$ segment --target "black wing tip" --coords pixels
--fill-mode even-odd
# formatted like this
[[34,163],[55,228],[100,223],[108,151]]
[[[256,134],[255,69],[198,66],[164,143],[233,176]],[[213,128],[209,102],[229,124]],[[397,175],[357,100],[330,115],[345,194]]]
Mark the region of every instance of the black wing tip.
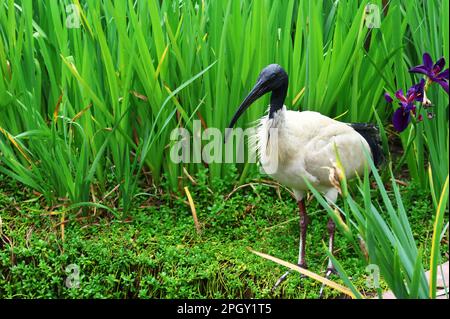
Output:
[[349,123],[350,126],[356,130],[369,131],[375,131],[378,133],[379,133],[379,129],[377,124],[371,123]]
[[374,163],[376,167],[382,166],[385,162],[386,157],[385,156],[382,144],[378,125],[371,123],[350,123],[349,125],[363,137],[368,143],[370,147],[372,154]]

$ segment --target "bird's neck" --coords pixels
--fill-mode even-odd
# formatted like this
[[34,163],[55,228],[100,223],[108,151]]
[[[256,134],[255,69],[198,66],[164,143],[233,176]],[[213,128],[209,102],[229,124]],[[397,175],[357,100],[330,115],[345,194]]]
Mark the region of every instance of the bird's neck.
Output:
[[266,118],[268,121],[268,129],[283,129],[285,125],[285,118],[286,106],[283,105],[282,107],[272,113],[272,114],[270,113],[271,109],[271,105],[269,108],[269,116],[270,114],[272,115],[271,119],[270,117]]
[[274,118],[275,114],[279,112],[278,111],[282,110],[287,93],[288,86],[286,80],[286,83],[285,83],[278,88],[272,91],[270,103],[269,118],[270,119]]

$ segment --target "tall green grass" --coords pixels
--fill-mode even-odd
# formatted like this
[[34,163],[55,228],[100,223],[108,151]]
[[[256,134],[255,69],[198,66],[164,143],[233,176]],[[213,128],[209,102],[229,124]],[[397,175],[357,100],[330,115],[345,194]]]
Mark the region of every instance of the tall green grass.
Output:
[[[448,194],[448,175],[446,178],[436,211],[435,217],[430,256],[423,256],[424,243],[417,244],[408,219],[409,212],[407,212],[398,186],[392,171],[392,167],[388,168],[391,178],[389,185],[392,192],[388,192],[368,153],[366,153],[368,160],[364,175],[359,181],[356,189],[364,197],[364,203],[357,203],[349,192],[344,174],[341,183],[341,191],[343,198],[343,208],[331,207],[322,195],[310,185],[311,190],[320,203],[327,211],[329,215],[336,223],[338,227],[360,255],[362,260],[366,260],[367,264],[377,268],[377,273],[386,283],[396,297],[400,299],[436,298],[437,284],[437,273],[441,270],[439,266],[442,262],[441,247],[444,225],[444,215],[447,208]],[[341,277],[355,295],[361,297],[338,260],[329,254]],[[374,198],[369,179],[369,166],[374,176],[376,186],[380,192],[382,198],[378,201]],[[426,279],[424,258],[429,259],[430,273],[430,279]],[[378,285],[378,296],[382,298],[382,291]],[[341,222],[340,214],[346,217],[346,222]],[[448,287],[444,289],[448,298]]]
[[[405,150],[409,150],[405,155],[410,175],[424,187],[430,187],[434,198],[435,208],[437,208],[437,198],[441,192],[448,173],[449,161],[448,163],[449,153],[448,106],[449,102],[448,95],[437,85],[428,91],[428,96],[433,104],[434,119],[425,121],[416,127],[412,127],[400,136]],[[403,39],[404,46],[401,59],[397,63],[397,68],[395,74],[397,87],[406,90],[412,83],[417,83],[420,77],[416,75],[412,76],[402,72],[400,68],[406,70],[416,65],[422,64],[422,54],[428,51],[435,61],[442,56],[446,58],[448,68],[449,58],[449,0],[440,1],[420,1],[418,6],[408,7],[409,3],[403,2],[404,8],[410,9],[403,11],[405,29]],[[430,175],[425,168],[429,164],[432,169]]]
[[[146,183],[167,184],[173,190],[179,189],[185,178],[182,167],[192,174],[205,163],[175,164],[169,160],[170,133],[173,128],[182,127],[193,130],[193,120],[201,120],[204,126],[223,129],[263,67],[270,63],[280,63],[291,77],[286,105],[291,109],[315,110],[330,116],[341,116],[340,121],[374,122],[374,110],[385,124],[393,111],[387,108],[382,97],[384,91],[406,86],[413,79],[405,67],[417,63],[422,51],[432,51],[435,56],[448,51],[448,15],[438,13],[448,7],[448,1],[413,1],[391,0],[381,14],[381,24],[379,29],[367,29],[365,7],[369,1],[353,0],[331,1],[157,1],[153,0],[141,1],[74,1],[80,12],[80,28],[66,28],[68,0],[57,1],[4,0],[0,4],[0,171],[43,193],[51,204],[65,199],[68,205],[95,201],[101,203],[102,195],[118,187],[120,203],[108,203],[125,210],[131,207],[138,188],[139,174],[144,170],[151,179]],[[435,122],[425,124],[423,142],[417,141],[406,158],[412,175],[428,188],[425,164],[429,155],[433,171],[433,182],[438,194],[448,173],[444,158],[448,151],[448,118],[444,116],[446,97],[440,94],[435,100],[441,107]],[[249,110],[240,124],[244,125],[262,115],[268,102],[266,97]],[[224,178],[234,164],[209,163],[210,178]],[[237,167],[242,172],[241,181],[255,166],[243,163]],[[384,1],[371,1],[382,9]],[[402,142],[407,145],[407,134],[403,133]]]

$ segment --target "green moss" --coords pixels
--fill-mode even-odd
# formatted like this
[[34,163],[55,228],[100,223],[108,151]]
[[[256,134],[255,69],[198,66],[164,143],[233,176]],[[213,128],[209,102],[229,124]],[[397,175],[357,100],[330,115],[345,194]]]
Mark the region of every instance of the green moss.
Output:
[[[231,189],[223,184],[215,185],[214,195],[204,187],[190,187],[202,228],[201,236],[196,233],[190,209],[182,196],[175,200],[167,195],[160,197],[157,205],[147,205],[148,198],[141,198],[142,206],[120,220],[114,219],[104,213],[93,214],[71,213],[65,228],[65,242],[61,240],[60,216],[48,216],[48,209],[41,207],[32,194],[21,192],[3,181],[0,194],[2,226],[2,240],[0,244],[0,296],[8,298],[22,297],[33,298],[213,298],[317,298],[321,286],[319,282],[293,274],[281,286],[274,297],[269,292],[277,279],[287,269],[248,252],[247,246],[293,263],[297,260],[299,231],[296,204],[287,192],[281,189],[279,198],[277,189],[261,184],[244,187],[229,196]],[[433,218],[430,199],[412,185],[402,189],[416,240],[425,250],[424,258],[429,255]],[[311,220],[307,240],[307,257],[310,270],[323,275],[327,261],[322,242],[327,240],[325,213],[313,199],[307,206]],[[367,288],[365,266],[343,236],[338,233],[336,240],[336,256],[361,292],[371,295],[374,291]],[[66,273],[66,266],[76,264],[80,270],[80,283],[78,288],[67,288],[64,281],[71,273]],[[342,298],[339,292],[327,288],[324,293],[327,298]],[[331,279],[342,283],[336,275]]]

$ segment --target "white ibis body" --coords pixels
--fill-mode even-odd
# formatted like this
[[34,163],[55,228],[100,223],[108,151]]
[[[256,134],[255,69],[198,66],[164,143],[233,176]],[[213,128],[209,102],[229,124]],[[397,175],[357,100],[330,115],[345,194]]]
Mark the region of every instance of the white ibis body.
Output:
[[[366,159],[363,148],[368,150],[376,163],[381,162],[383,155],[381,149],[378,130],[373,124],[349,124],[337,121],[316,112],[307,111],[301,112],[287,110],[284,104],[288,86],[288,77],[285,71],[279,65],[271,64],[262,70],[255,86],[239,107],[229,126],[233,127],[237,120],[252,103],[266,93],[272,92],[268,114],[260,119],[257,129],[255,144],[258,156],[264,167],[270,167],[269,175],[279,182],[292,189],[298,202],[300,214],[300,239],[298,264],[306,269],[305,250],[305,243],[307,227],[309,222],[304,203],[304,196],[308,188],[304,180],[305,178],[332,203],[336,201],[338,193],[330,178],[330,171],[336,167],[336,150],[339,155],[347,179],[351,179],[357,174],[363,174]],[[329,248],[333,253],[334,232],[335,228],[333,220],[329,219],[327,227],[330,235]],[[334,266],[329,262],[327,272],[327,278],[333,270]],[[275,289],[286,277],[287,273],[275,284]]]

